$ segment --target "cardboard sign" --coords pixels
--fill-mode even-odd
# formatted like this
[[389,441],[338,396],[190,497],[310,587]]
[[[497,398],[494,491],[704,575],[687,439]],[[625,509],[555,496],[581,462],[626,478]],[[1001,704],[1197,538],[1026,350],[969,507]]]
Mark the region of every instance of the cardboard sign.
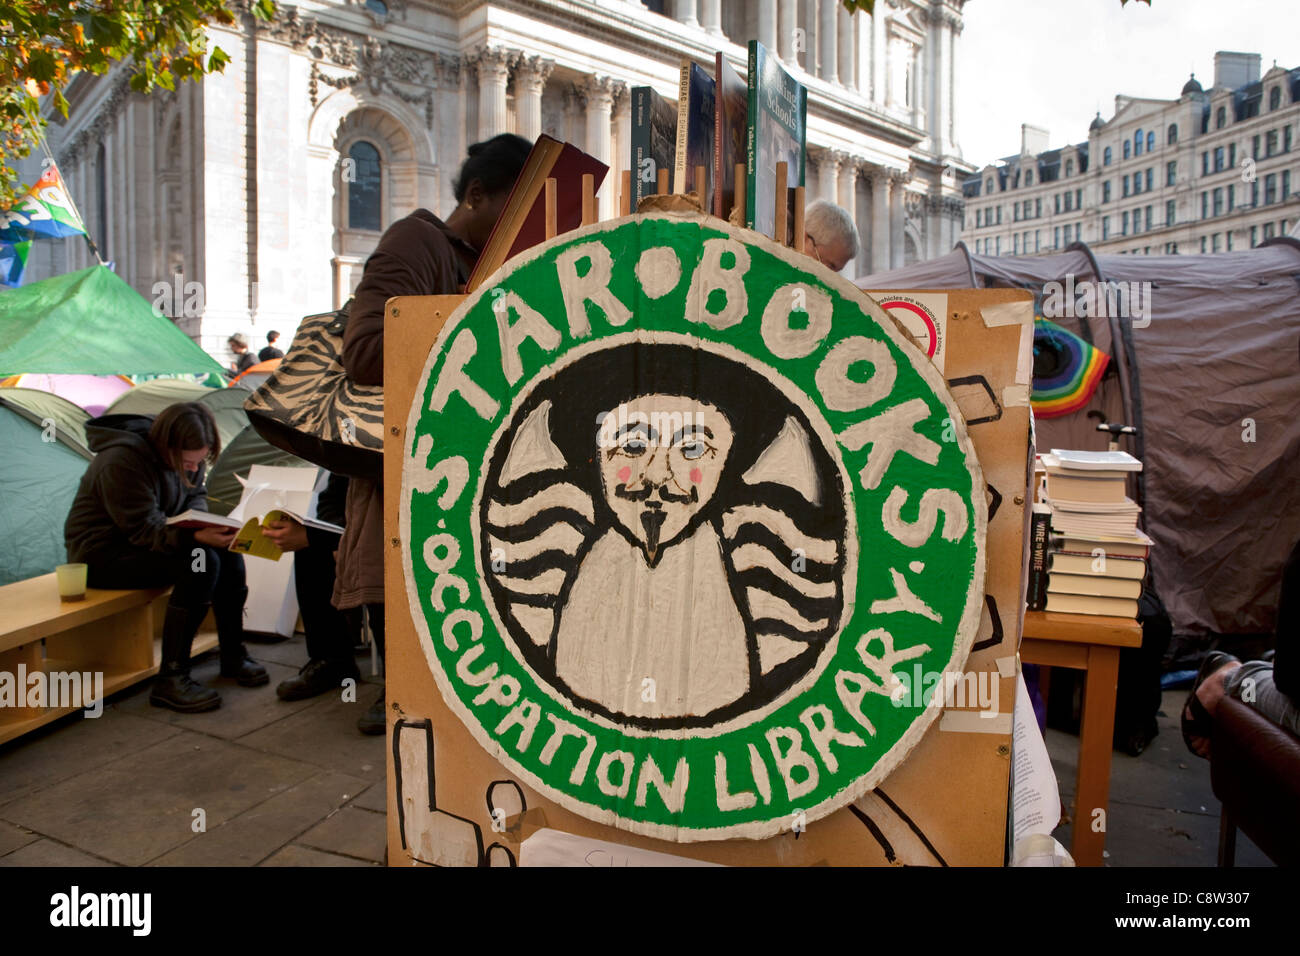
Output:
[[482,747],[528,785],[574,813],[636,833],[681,842],[736,837],[764,838],[805,825],[867,794],[905,757],[940,711],[911,684],[958,675],[974,643],[984,605],[986,486],[957,406],[934,366],[852,286],[809,259],[711,219],[644,215],[570,233],[508,264],[446,320],[409,408],[399,511],[405,587],[422,650],[445,701]]

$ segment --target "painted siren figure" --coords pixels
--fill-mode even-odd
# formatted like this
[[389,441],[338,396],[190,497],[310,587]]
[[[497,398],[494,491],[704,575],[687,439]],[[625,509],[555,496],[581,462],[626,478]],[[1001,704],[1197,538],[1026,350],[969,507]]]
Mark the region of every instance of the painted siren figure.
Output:
[[804,414],[756,371],[714,353],[685,345],[637,343],[599,351],[571,363],[534,389],[499,442],[487,477],[482,539],[497,611],[526,659],[574,701],[622,721],[645,727],[703,726],[767,702],[804,674],[838,623],[842,600],[844,512],[841,479],[827,451],[814,439]]

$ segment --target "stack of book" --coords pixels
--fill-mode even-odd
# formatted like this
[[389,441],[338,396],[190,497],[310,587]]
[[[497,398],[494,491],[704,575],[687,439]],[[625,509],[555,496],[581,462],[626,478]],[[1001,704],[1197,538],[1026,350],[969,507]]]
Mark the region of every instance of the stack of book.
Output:
[[1030,609],[1136,618],[1151,541],[1136,525],[1140,509],[1126,494],[1127,474],[1141,470],[1141,462],[1124,452],[1090,452],[1053,449],[1051,454],[1041,456],[1046,475],[1041,504],[1034,506],[1031,534],[1030,578],[1027,601]]

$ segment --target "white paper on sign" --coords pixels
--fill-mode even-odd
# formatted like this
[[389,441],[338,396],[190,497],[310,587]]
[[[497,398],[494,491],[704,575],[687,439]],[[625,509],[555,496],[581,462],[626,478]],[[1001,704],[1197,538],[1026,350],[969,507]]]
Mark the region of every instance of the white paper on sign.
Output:
[[868,295],[884,308],[918,343],[941,373],[945,373],[946,341],[946,327],[948,296],[944,294],[922,293],[908,294],[868,291]]
[[552,829],[541,829],[522,842],[520,850],[520,866],[649,867],[710,867],[721,865],[695,859],[646,850],[626,845],[576,835]]
[[1026,837],[1036,834],[1049,836],[1056,827],[1060,817],[1060,799],[1058,786],[1022,674],[1017,676],[1017,688],[1014,721],[1012,783],[1013,846],[1019,845]]

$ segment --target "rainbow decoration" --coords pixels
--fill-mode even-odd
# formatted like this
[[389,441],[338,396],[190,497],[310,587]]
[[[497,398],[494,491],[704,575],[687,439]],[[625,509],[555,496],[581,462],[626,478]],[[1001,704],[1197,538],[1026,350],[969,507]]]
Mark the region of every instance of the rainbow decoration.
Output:
[[1035,318],[1033,386],[1031,400],[1034,415],[1041,418],[1060,417],[1078,411],[1087,405],[1095,392],[1109,364],[1110,357],[1067,329],[1041,318]]

